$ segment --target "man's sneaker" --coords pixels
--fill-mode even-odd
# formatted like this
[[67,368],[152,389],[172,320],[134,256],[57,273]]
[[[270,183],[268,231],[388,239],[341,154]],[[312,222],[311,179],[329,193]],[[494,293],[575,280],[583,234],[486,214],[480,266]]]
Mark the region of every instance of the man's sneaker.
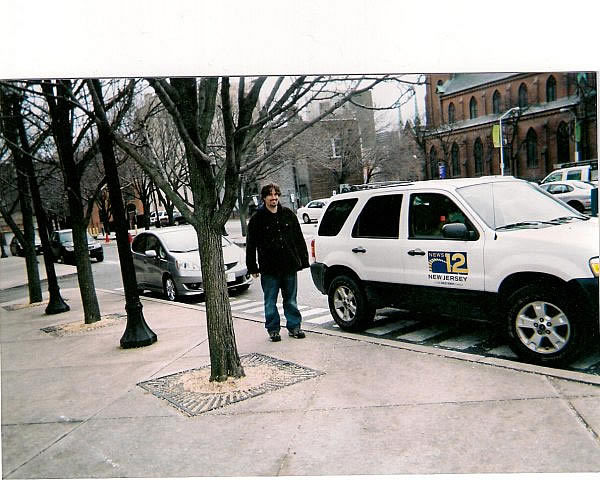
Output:
[[271,331],[273,332],[269,332],[269,336],[271,341],[273,342],[277,342],[281,340],[281,338],[279,332],[275,331]]
[[289,336],[292,337],[300,339],[305,338],[305,333],[299,328],[294,329],[289,331]]

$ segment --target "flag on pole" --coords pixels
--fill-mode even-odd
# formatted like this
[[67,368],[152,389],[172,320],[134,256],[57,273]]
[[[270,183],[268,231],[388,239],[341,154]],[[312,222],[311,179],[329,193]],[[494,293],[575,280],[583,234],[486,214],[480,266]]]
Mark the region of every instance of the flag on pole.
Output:
[[501,146],[500,135],[500,127],[498,124],[494,124],[492,130],[493,147],[498,148]]

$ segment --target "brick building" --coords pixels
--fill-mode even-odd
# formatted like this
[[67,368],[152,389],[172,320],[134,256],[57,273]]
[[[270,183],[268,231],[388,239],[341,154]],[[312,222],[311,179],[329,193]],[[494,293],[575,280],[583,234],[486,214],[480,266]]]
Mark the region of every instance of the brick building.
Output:
[[[532,180],[541,179],[560,163],[597,159],[596,87],[596,73],[547,72],[543,73],[488,73],[428,74],[425,101],[427,122],[423,137],[426,155],[426,178],[453,177],[469,177],[501,173],[499,138],[504,140],[504,174]],[[493,129],[502,120],[503,126],[502,134],[497,133],[495,146]]]
[[[307,203],[312,199],[329,197],[338,190],[339,184],[348,183],[363,183],[361,139],[359,125],[357,119],[345,119],[330,118],[318,122],[297,136],[274,155],[273,163],[280,162],[282,166],[266,179],[279,184],[282,191],[281,203],[286,206],[296,208]],[[269,141],[273,143],[288,135],[291,129],[300,129],[305,122],[296,116],[287,125],[272,132]]]

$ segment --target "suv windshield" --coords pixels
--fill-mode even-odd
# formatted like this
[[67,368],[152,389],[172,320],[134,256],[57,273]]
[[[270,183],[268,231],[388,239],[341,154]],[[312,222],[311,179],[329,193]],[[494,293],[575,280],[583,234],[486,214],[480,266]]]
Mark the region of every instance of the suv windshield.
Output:
[[506,182],[502,181],[459,188],[456,190],[474,210],[479,214],[489,227],[496,229],[503,226],[512,225],[526,226],[538,224],[551,224],[568,219],[577,218],[584,219],[588,218],[530,183],[522,181]]

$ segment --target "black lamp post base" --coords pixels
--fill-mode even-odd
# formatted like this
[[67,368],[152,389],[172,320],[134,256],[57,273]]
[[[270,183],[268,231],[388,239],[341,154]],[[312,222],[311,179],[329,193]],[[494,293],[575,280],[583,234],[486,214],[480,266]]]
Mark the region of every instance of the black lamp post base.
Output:
[[45,314],[50,315],[57,314],[66,312],[70,310],[70,307],[64,301],[60,295],[55,296],[51,295],[49,302],[45,310]]
[[125,349],[142,347],[150,345],[157,341],[157,336],[146,323],[142,311],[142,306],[139,301],[136,305],[130,306],[126,305],[127,317],[127,324],[126,329],[120,341],[120,346]]

